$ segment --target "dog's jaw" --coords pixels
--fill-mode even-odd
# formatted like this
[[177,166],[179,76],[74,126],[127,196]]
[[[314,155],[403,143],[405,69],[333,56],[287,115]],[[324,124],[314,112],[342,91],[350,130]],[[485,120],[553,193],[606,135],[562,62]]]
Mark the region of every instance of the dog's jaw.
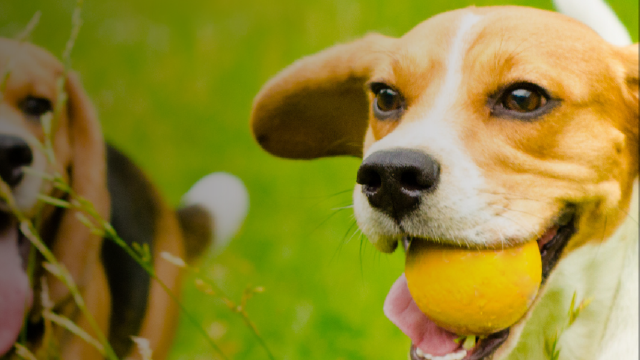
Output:
[[[554,229],[554,223],[565,209],[584,203],[601,203],[608,208],[620,206],[622,194],[627,193],[624,176],[613,180],[602,180],[603,169],[593,166],[597,159],[584,159],[571,153],[573,146],[561,147],[556,159],[543,166],[545,156],[555,156],[554,152],[544,153],[511,152],[513,158],[506,157],[507,152],[494,156],[493,161],[500,160],[503,166],[510,163],[516,165],[502,174],[480,152],[491,151],[488,147],[470,146],[475,140],[463,123],[472,112],[461,111],[463,102],[454,101],[467,85],[462,78],[464,59],[472,44],[477,44],[476,35],[482,32],[482,16],[475,15],[470,13],[460,15],[456,35],[451,37],[444,78],[433,80],[440,88],[433,101],[422,100],[411,105],[400,122],[380,137],[370,126],[365,143],[365,159],[373,153],[398,148],[405,148],[423,151],[438,160],[442,167],[440,183],[437,190],[422,197],[418,209],[401,218],[389,216],[370,206],[359,184],[354,191],[354,211],[360,228],[380,251],[392,253],[403,236],[423,238],[449,245],[475,247],[501,247],[543,238],[545,233]],[[510,335],[502,339],[488,354],[497,349],[496,358],[500,358],[515,346],[535,306],[531,306],[526,316],[509,330]],[[547,245],[541,244],[542,252],[554,250],[553,258],[544,265],[545,277],[551,274],[573,232],[559,230],[567,238]],[[614,144],[623,133],[613,127],[602,130],[592,148]],[[578,235],[573,247],[581,245],[590,229]],[[603,163],[611,162],[615,155],[602,151]],[[575,139],[571,130],[557,139]],[[584,96],[589,92],[583,91],[564,96]],[[538,188],[545,189],[532,196],[529,190]],[[611,226],[618,226],[622,220],[618,216]],[[493,144],[500,143],[492,138]],[[477,102],[481,107],[487,104]],[[594,228],[600,225],[588,224]]]
[[[544,359],[548,358],[544,352],[545,342],[552,338],[556,330],[565,329],[559,338],[558,345],[562,353],[571,354],[574,359],[634,359],[638,357],[637,337],[639,333],[638,326],[638,294],[637,290],[638,272],[638,182],[636,181],[631,198],[632,202],[629,209],[624,209],[629,215],[606,242],[587,244],[567,254],[559,263],[540,291],[537,299],[526,317],[511,328],[511,336],[496,352],[493,359]],[[586,301],[590,304],[581,311],[577,321],[566,329],[563,322],[567,320],[567,313],[575,295],[577,307],[581,302]]]
[[[463,353],[461,345],[453,342],[457,335],[440,328],[419,310],[408,289],[405,277],[401,275],[391,289],[385,301],[384,311],[388,318],[408,336],[412,339],[412,347],[410,353],[411,359],[415,360],[432,359],[451,359],[480,360],[492,355],[497,350],[509,345],[513,340],[518,338],[522,327],[526,320],[522,320],[513,326],[494,333],[479,341],[475,347]],[[543,285],[551,274],[564,248],[575,231],[575,210],[569,206],[556,216],[554,224],[547,229],[537,240],[541,252]],[[405,252],[412,241],[430,241],[426,239],[404,237],[402,242]],[[534,306],[532,304],[523,318],[528,319]]]

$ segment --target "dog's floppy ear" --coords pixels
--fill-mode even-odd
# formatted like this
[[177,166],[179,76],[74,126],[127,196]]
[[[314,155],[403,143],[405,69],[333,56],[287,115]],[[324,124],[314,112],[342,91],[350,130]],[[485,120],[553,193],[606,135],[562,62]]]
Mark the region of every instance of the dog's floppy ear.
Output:
[[623,93],[627,104],[628,114],[628,121],[625,122],[625,130],[630,136],[631,150],[636,160],[640,141],[639,136],[640,119],[639,84],[639,68],[640,64],[639,57],[640,48],[638,43],[620,49],[622,52],[622,61],[624,74],[623,83]]
[[[70,73],[66,80],[69,140],[71,149],[71,161],[68,168],[70,186],[76,194],[91,202],[101,217],[108,220],[110,207],[106,179],[106,153],[104,140],[96,113],[76,74]],[[54,240],[53,249],[55,256],[64,264],[78,284],[82,286],[91,275],[86,269],[99,261],[102,238],[94,233],[77,219],[75,210],[66,210],[61,219],[59,227]],[[63,296],[68,292],[56,282],[56,286],[51,288],[51,296],[54,301],[58,299],[56,295]]]
[[311,56],[299,60],[277,75],[266,84],[255,98],[251,118],[251,125],[255,138],[264,149],[277,156],[300,159],[308,159],[326,156],[345,155],[362,156],[362,148],[368,120],[368,100],[364,87],[373,69],[394,39],[377,34],[369,34],[363,38],[350,43],[338,45]]

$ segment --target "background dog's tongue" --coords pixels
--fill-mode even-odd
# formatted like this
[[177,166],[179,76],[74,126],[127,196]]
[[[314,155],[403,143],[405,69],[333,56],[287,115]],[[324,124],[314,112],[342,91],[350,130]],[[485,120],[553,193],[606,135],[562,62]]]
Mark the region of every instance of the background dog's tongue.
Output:
[[400,330],[412,340],[413,344],[419,348],[425,353],[438,356],[442,356],[458,350],[461,346],[454,341],[458,336],[446,330],[439,327],[429,319],[421,312],[412,298],[407,285],[406,277],[403,273],[396,281],[393,285],[384,303],[384,312],[391,322],[395,324]]
[[18,246],[18,231],[15,225],[9,226],[4,230],[0,232],[0,357],[11,349],[19,334],[23,324],[24,315],[27,308],[31,306],[32,294],[27,275],[23,269],[22,262]]

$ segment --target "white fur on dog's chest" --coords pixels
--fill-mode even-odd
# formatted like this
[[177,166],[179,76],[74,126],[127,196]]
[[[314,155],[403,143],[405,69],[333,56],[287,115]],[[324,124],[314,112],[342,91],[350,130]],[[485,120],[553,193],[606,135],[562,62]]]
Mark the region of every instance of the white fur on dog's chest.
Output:
[[545,360],[549,358],[545,353],[545,342],[551,339],[557,331],[566,326],[572,295],[576,292],[576,307],[582,300],[590,299],[591,303],[582,311],[575,322],[560,334],[559,345],[560,359],[571,360],[629,360],[638,358],[638,338],[639,334],[638,299],[639,262],[638,257],[638,184],[636,183],[628,218],[611,238],[601,243],[586,245],[572,253],[559,263],[557,269],[550,278],[545,293],[527,321],[521,337],[511,353],[499,359],[517,360]]

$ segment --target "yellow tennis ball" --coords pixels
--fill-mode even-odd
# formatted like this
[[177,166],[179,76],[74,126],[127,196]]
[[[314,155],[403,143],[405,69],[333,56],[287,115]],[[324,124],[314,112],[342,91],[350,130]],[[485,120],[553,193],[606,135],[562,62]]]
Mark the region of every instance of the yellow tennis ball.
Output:
[[536,296],[541,281],[542,267],[540,254],[536,240],[523,245],[501,249],[472,249],[438,246],[419,240],[413,240],[407,252],[405,268],[405,274],[410,292],[419,309],[437,325],[459,335],[488,335],[504,329],[514,324],[524,315]]

